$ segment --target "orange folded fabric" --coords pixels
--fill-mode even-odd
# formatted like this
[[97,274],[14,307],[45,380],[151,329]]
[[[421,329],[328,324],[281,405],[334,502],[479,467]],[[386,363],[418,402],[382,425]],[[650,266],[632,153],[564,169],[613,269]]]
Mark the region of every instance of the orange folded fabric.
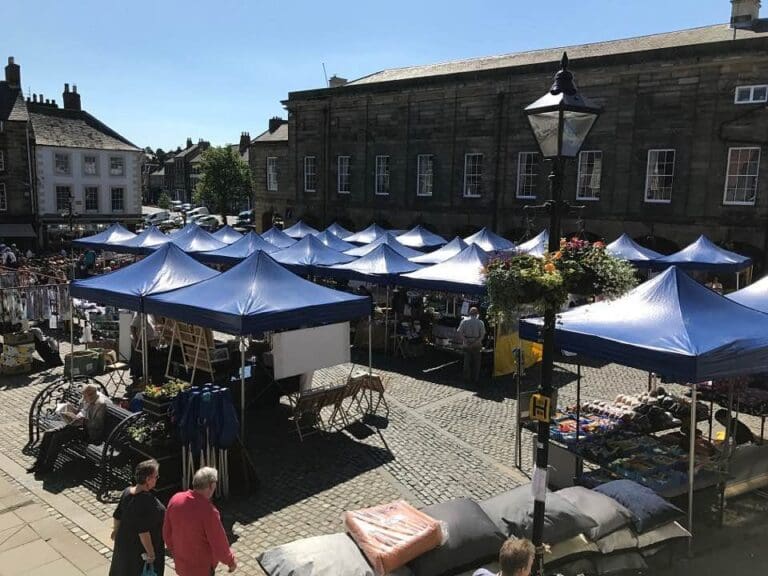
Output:
[[420,555],[441,545],[443,536],[440,522],[419,511],[405,501],[394,502],[356,511],[344,512],[344,522],[347,530],[370,562],[377,576],[383,576],[403,566]]

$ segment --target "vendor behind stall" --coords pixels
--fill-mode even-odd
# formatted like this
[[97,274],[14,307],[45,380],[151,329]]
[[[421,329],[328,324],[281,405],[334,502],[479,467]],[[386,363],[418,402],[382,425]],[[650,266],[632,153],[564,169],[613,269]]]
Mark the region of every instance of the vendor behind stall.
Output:
[[463,370],[464,378],[467,383],[475,384],[479,383],[482,343],[486,333],[486,329],[483,322],[479,317],[479,312],[478,308],[473,306],[469,310],[469,317],[463,319],[457,329],[457,333],[461,336],[463,344],[464,358]]
[[[163,362],[158,351],[158,346],[159,338],[156,327],[156,323],[153,315],[146,314],[146,330],[149,372],[153,383],[158,384],[162,381]],[[134,352],[131,356],[130,366],[131,376],[136,384],[136,380],[142,376],[142,358],[141,335],[141,314],[136,312],[131,323],[131,333],[132,347]]]

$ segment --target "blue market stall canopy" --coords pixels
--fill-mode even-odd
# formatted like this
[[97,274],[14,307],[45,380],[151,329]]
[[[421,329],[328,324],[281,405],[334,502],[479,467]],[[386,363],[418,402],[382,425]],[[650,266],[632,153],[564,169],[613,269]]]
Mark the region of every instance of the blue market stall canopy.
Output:
[[386,230],[374,223],[365,229],[350,236],[343,239],[347,242],[355,244],[369,244],[379,237],[386,233]]
[[144,298],[151,295],[174,290],[206,280],[218,275],[217,272],[198,262],[172,243],[167,243],[140,261],[107,274],[72,282],[70,290],[72,296],[101,304],[114,306],[131,310],[142,311]]
[[419,256],[422,254],[421,252],[402,245],[392,234],[388,232],[378,237],[368,244],[354,248],[345,252],[348,255],[358,257],[364,256],[374,250],[378,245],[385,244],[389,246],[406,259]]
[[457,255],[439,264],[433,265],[411,273],[405,274],[401,277],[401,284],[417,288],[436,291],[471,294],[480,294],[485,292],[485,267],[491,257],[477,245],[470,245]]
[[663,257],[663,255],[652,250],[644,247],[635,242],[628,234],[623,233],[619,238],[606,246],[606,252],[617,258],[625,260],[640,268],[646,268],[651,266],[653,261]]
[[336,265],[323,270],[317,270],[318,275],[340,278],[351,278],[381,284],[395,283],[399,275],[408,272],[419,270],[421,266],[410,261],[399,253],[386,243],[380,243],[365,256],[346,264]]
[[414,257],[410,259],[412,262],[420,264],[435,264],[443,262],[455,256],[465,249],[468,245],[461,238],[457,236],[447,244],[441,248],[432,252]]
[[232,228],[228,225],[226,225],[211,235],[218,240],[226,244],[232,244],[243,238],[243,235]]
[[323,231],[329,233],[334,236],[345,241],[350,235],[351,237],[353,233],[335,222],[328,227]]
[[120,243],[135,237],[136,235],[128,230],[119,223],[114,223],[105,230],[94,235],[75,240],[71,243],[75,246],[82,248],[107,249],[111,249],[111,245]]
[[420,225],[418,225],[409,231],[396,237],[402,245],[417,249],[432,248],[445,245],[447,242],[444,238],[432,232]]
[[272,254],[274,260],[294,271],[301,272],[310,272],[318,266],[328,266],[347,263],[355,260],[355,256],[350,256],[329,248],[313,235],[307,235],[294,245]]
[[519,253],[539,257],[543,257],[548,250],[549,236],[548,230],[543,230],[539,234],[527,241],[518,245],[517,249]]
[[199,229],[199,225],[193,222],[191,222],[186,224],[180,229],[170,233],[168,236],[171,240],[182,238],[191,234],[193,234],[196,229]]
[[261,237],[268,242],[280,249],[286,248],[296,243],[296,241],[278,228],[272,227],[268,231],[261,234]]
[[515,244],[508,240],[501,237],[484,227],[480,230],[463,240],[468,244],[477,244],[483,251],[490,252],[508,250],[512,250],[516,249]]
[[290,237],[297,240],[304,238],[305,236],[318,234],[319,231],[303,222],[303,220],[299,220],[298,222],[282,231]]
[[145,299],[145,311],[235,335],[243,335],[351,320],[369,315],[371,310],[371,297],[362,297],[327,288],[302,279],[280,265],[264,252],[259,251],[226,272],[192,286]]
[[258,250],[260,250],[270,253],[278,251],[277,247],[261,238],[257,233],[251,231],[243,236],[236,242],[214,251],[197,253],[194,256],[195,259],[205,263],[228,264],[235,264],[245,259]]
[[736,273],[749,267],[753,264],[750,258],[721,248],[713,243],[706,236],[701,235],[696,241],[676,253],[659,258],[653,262],[652,267],[656,269],[663,269],[669,266],[674,265],[687,270],[727,273]]
[[171,242],[187,253],[208,252],[225,247],[227,244],[218,240],[201,227],[194,225],[194,227],[189,229],[188,232],[183,235],[171,238]]
[[768,313],[768,275],[760,280],[740,290],[731,293],[726,296],[728,299],[758,311]]
[[113,245],[113,251],[122,253],[141,254],[148,254],[172,240],[168,236],[164,234],[154,226],[150,226],[139,234],[131,238]]
[[[557,316],[555,342],[558,348],[591,357],[657,373],[677,382],[695,382],[768,371],[768,316],[740,305],[701,285],[677,267],[672,267],[655,278],[642,284],[621,298],[578,307]],[[520,336],[528,340],[539,340],[542,326],[542,318],[520,320]]]
[[328,230],[327,230],[316,235],[316,238],[325,245],[330,248],[337,251],[342,252],[355,248],[355,245],[348,243],[332,233]]

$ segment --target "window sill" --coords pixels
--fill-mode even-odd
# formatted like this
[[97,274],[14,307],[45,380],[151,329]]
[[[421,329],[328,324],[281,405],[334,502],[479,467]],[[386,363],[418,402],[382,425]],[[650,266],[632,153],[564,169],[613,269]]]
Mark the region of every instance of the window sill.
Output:
[[520,195],[516,196],[517,201],[518,200],[537,200],[537,197],[535,196],[519,196]]
[[317,191],[314,189],[305,189],[304,192],[306,193],[315,194]]
[[384,193],[380,192],[374,192],[375,196],[377,196],[388,197],[390,194],[388,192]]
[[723,201],[722,205],[725,206],[747,206],[754,207],[755,205],[755,201],[749,202],[724,201]]
[[596,202],[600,201],[600,198],[590,197],[581,197],[577,196],[576,199],[578,201]]
[[342,195],[349,195],[352,193],[349,191],[345,191],[337,190],[337,194]]
[[671,204],[671,200],[657,200],[645,198],[644,202],[650,204]]
[[416,195],[417,197],[430,198],[434,195],[430,193],[429,194],[423,193],[419,194],[418,192]]

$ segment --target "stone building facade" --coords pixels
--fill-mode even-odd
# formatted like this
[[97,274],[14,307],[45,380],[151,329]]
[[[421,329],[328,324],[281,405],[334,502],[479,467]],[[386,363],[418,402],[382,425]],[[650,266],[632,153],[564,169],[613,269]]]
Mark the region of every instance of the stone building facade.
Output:
[[284,119],[274,117],[270,119],[268,129],[251,141],[248,158],[252,176],[256,230],[263,232],[270,228],[275,218],[291,219],[296,204],[295,189],[289,175],[289,125]]
[[200,157],[203,152],[210,147],[210,143],[201,139],[196,143],[192,143],[192,138],[188,138],[184,149],[166,159],[163,167],[164,171],[164,191],[168,193],[171,199],[188,203],[192,203],[192,195],[200,175]]
[[[563,50],[559,48],[378,72],[337,87],[290,93],[284,104],[289,111],[287,153],[277,192],[257,187],[256,204],[258,210],[291,205],[296,215],[322,226],[336,220],[358,230],[372,221],[398,229],[421,223],[445,235],[464,234],[486,225],[513,239],[546,225],[526,218],[523,207],[546,199],[548,166],[539,159],[536,144],[522,110],[548,89]],[[624,231],[637,238],[649,238],[658,248],[672,250],[705,233],[717,241],[763,258],[768,247],[768,192],[761,177],[768,168],[765,143],[768,138],[768,25],[757,17],[756,0],[736,0],[733,10],[749,8],[737,23],[566,48],[581,92],[605,108],[580,156],[566,171],[565,196],[583,207],[581,217],[565,221],[565,231],[585,230],[610,241]],[[257,181],[270,150],[253,151],[251,161]]]
[[32,138],[27,110],[21,90],[21,69],[10,56],[5,69],[4,81],[0,81],[0,238],[5,242],[12,242],[20,245],[34,245],[36,238],[35,226],[34,163],[30,162],[32,151]]

